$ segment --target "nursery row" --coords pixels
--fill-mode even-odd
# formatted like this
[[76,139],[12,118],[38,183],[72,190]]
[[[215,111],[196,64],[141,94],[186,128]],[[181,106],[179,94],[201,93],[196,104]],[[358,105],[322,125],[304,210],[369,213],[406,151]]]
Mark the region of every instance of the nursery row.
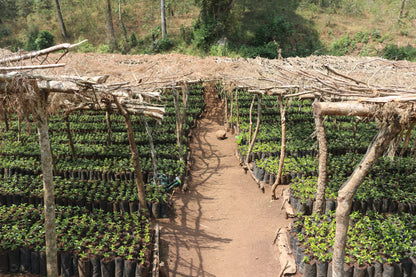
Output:
[[[118,178],[133,180],[134,176],[134,170],[131,158],[119,158],[106,158],[103,160],[97,160],[78,158],[73,159],[69,158],[56,160],[56,174],[67,178],[71,177],[85,179],[108,180],[114,180]],[[4,175],[9,176],[17,173],[32,174],[38,175],[41,171],[41,167],[40,160],[30,157],[2,156],[0,160],[0,172],[4,172]],[[158,170],[169,176],[180,176],[184,173],[185,167],[184,161],[173,159],[158,159]],[[151,159],[141,158],[141,167],[146,176],[150,174],[153,170]]]
[[[350,216],[350,226],[348,230],[348,237],[346,249],[344,276],[412,276],[416,271],[415,249],[416,251],[416,216],[407,214],[387,215],[370,212],[365,215],[354,211]],[[316,214],[299,217],[293,222],[290,237],[290,245],[296,256],[296,262],[301,272],[307,277],[322,276],[327,276],[330,270],[333,248],[335,237],[335,221],[334,212],[320,216]]]
[[[89,144],[81,143],[74,143],[75,154],[80,158],[98,159],[113,158],[117,157],[122,158],[127,158],[131,157],[131,151],[129,146],[117,144],[110,145],[93,143]],[[3,143],[0,151],[0,155],[7,156],[39,157],[40,157],[40,153],[39,144],[36,142],[30,142],[12,141],[3,141]],[[185,156],[186,146],[182,145],[180,153],[177,145],[164,143],[166,144],[158,144],[154,146],[157,157],[164,158],[177,158],[180,154]],[[52,143],[51,146],[52,147],[54,156],[58,159],[73,155],[72,154],[69,144],[62,144]],[[142,157],[150,158],[151,154],[151,149],[149,144],[139,144],[137,147],[139,155]],[[176,136],[174,139],[176,142]]]
[[[111,212],[128,212],[133,213],[140,210],[139,205],[136,186],[134,182],[123,181],[119,180],[111,181],[93,181],[95,180],[82,181],[79,179],[63,179],[59,176],[54,178],[56,204],[63,206],[73,205],[86,208],[90,211],[96,209],[100,209]],[[27,175],[16,175],[6,178],[0,175],[0,205],[6,205],[8,206],[22,204],[43,204],[43,187],[41,178],[37,176]],[[155,217],[166,216],[166,196],[162,187],[151,184],[146,185],[146,199],[150,205],[156,205],[153,209],[153,213]],[[152,207],[149,205],[149,210],[152,211]]]
[[[101,210],[97,210],[93,213],[89,213],[83,208],[73,207],[58,207],[56,214],[59,260],[59,268],[63,276],[71,276],[77,273],[81,276],[94,276],[102,270],[103,276],[115,276],[115,271],[124,271],[133,275],[138,265],[143,275],[149,268],[152,238],[153,234],[148,219],[143,216],[139,217],[135,214],[123,213],[107,213]],[[44,256],[45,246],[44,214],[41,207],[23,204],[18,206],[0,206],[0,261],[0,272],[41,274],[45,272]]]

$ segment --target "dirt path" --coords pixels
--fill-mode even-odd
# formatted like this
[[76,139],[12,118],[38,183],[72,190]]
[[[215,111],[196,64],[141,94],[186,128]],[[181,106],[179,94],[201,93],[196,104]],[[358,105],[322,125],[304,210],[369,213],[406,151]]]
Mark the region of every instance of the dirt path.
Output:
[[170,276],[264,276],[278,276],[280,266],[272,243],[276,229],[288,223],[280,209],[281,205],[281,200],[270,202],[270,189],[268,185],[263,195],[250,176],[245,174],[234,155],[237,146],[232,135],[225,140],[217,140],[214,133],[223,126],[223,113],[219,100],[213,95],[207,95],[207,110],[195,129],[191,145],[193,162],[189,191],[185,193],[179,192],[174,197],[176,211],[174,216],[169,223],[161,223],[162,229],[162,238],[168,246],[168,260]]

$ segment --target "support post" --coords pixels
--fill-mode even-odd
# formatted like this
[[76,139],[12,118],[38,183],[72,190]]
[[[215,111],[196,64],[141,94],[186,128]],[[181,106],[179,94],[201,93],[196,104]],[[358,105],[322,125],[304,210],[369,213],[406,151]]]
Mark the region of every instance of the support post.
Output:
[[256,128],[252,138],[250,142],[249,149],[248,148],[245,164],[248,168],[248,162],[249,156],[252,150],[258,133],[260,125],[262,108],[261,107],[261,102],[262,96],[263,95],[259,94],[257,96],[257,117]]
[[49,138],[47,104],[48,93],[40,91],[37,86],[36,81],[31,81],[30,84],[37,97],[34,109],[34,114],[38,131],[40,150],[41,154],[42,174],[44,193],[45,232],[45,233],[47,268],[47,276],[58,277],[57,252],[57,239],[56,234],[55,211],[54,182],[53,184],[53,161],[51,147]]
[[286,145],[286,121],[285,117],[286,111],[286,104],[283,103],[283,97],[281,94],[279,97],[281,117],[281,143],[280,156],[278,170],[278,174],[274,183],[271,190],[272,195],[272,199],[277,199],[276,192],[277,187],[280,183],[282,178],[284,162],[285,155],[286,149],[285,151]]
[[[313,208],[313,213],[323,214],[324,210],[325,198],[325,191],[327,184],[327,160],[328,156],[327,143],[325,131],[324,122],[322,116],[314,113],[314,117],[316,128],[316,133],[318,142],[319,152],[319,159],[318,178],[316,198],[315,204]],[[318,98],[314,100],[318,103]]]
[[147,213],[147,207],[146,194],[143,179],[140,162],[136,143],[134,138],[134,134],[131,122],[130,115],[123,107],[118,100],[116,96],[113,96],[114,101],[123,117],[124,117],[128,136],[133,163],[134,167],[136,183],[137,190],[141,209],[144,209]]
[[396,117],[388,123],[384,122],[384,126],[381,127],[373,142],[369,147],[365,155],[350,177],[342,186],[338,193],[336,215],[336,230],[334,247],[332,276],[337,277],[342,277],[343,275],[346,242],[352,204],[352,200],[358,188],[361,184],[375,162],[383,153],[386,149],[389,143],[399,134],[402,129],[398,118]]

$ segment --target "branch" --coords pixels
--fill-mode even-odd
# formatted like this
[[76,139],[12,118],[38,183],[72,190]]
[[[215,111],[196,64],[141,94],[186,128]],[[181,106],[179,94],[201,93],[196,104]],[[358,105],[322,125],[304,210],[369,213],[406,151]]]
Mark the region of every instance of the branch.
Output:
[[30,52],[26,54],[22,55],[15,55],[15,56],[2,59],[0,59],[0,64],[1,64],[18,61],[29,59],[39,56],[44,55],[46,55],[50,53],[62,50],[67,50],[71,48],[75,47],[87,41],[88,40],[84,40],[80,42],[75,44],[65,43],[57,45],[44,49],[38,51]]
[[7,71],[24,70],[43,69],[52,68],[63,67],[66,65],[64,64],[51,64],[49,65],[43,65],[25,66],[7,67],[0,67],[0,71]]

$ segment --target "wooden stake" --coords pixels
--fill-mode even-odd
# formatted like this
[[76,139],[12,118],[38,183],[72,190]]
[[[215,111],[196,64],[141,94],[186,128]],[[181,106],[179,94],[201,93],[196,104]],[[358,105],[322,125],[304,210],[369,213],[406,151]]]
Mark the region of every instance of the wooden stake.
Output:
[[281,118],[281,130],[282,128],[281,137],[281,146],[279,163],[278,172],[276,179],[271,189],[272,199],[277,199],[276,192],[277,187],[281,182],[282,175],[283,171],[286,143],[286,121],[285,117],[286,111],[286,104],[283,103],[283,98],[281,94],[279,97],[280,106]]

